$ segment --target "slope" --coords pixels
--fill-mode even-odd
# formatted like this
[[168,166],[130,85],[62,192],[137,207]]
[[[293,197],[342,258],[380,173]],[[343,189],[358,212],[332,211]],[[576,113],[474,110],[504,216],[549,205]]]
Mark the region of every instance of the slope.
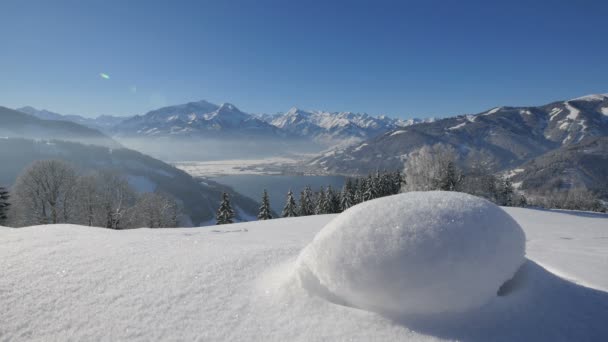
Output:
[[32,340],[231,340],[306,341],[329,340],[435,341],[439,340],[494,341],[606,341],[608,330],[605,321],[608,310],[608,262],[607,216],[577,212],[560,212],[505,208],[527,232],[527,260],[508,292],[479,310],[460,315],[394,320],[366,311],[334,304],[309,294],[288,279],[293,260],[321,227],[335,216],[329,215],[236,224],[220,228],[113,231],[66,225],[32,227],[20,229],[0,229],[0,264],[6,275],[0,278],[0,335],[7,340],[27,339]]

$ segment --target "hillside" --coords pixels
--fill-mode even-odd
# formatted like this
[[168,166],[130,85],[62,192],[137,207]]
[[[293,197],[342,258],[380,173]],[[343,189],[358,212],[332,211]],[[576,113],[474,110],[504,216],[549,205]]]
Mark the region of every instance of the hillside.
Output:
[[0,137],[19,138],[38,139],[42,140],[49,139],[60,139],[66,141],[80,142],[86,144],[96,145],[117,148],[121,147],[119,143],[107,136],[97,130],[69,121],[45,120],[14,110],[0,106]]
[[601,198],[608,198],[608,137],[587,138],[579,143],[563,146],[555,150],[550,151],[519,166],[515,169],[510,171],[511,179],[522,190],[531,190],[542,191],[578,187],[586,188],[596,192]]
[[591,95],[571,100],[558,102],[536,107],[499,107],[474,115],[463,115],[443,119],[428,123],[422,123],[392,131],[354,146],[336,149],[311,160],[307,165],[310,169],[328,173],[360,174],[379,169],[401,169],[408,153],[427,144],[444,143],[452,146],[464,156],[473,151],[480,151],[489,156],[491,166],[497,171],[512,168],[552,150],[581,142],[584,138],[608,136],[608,95]]
[[335,340],[368,341],[435,341],[440,340],[493,341],[603,341],[608,337],[605,315],[608,309],[608,242],[605,238],[608,216],[599,214],[504,208],[524,229],[527,239],[527,261],[522,268],[518,283],[506,294],[497,298],[480,309],[457,315],[441,315],[415,319],[389,319],[373,312],[336,304],[308,293],[297,284],[289,281],[295,258],[317,233],[334,215],[252,222],[212,228],[190,229],[143,229],[120,231],[65,225],[32,227],[19,229],[0,228],[0,263],[6,274],[0,278],[0,315],[2,339],[10,340],[227,340],[302,341]]
[[103,147],[55,140],[45,141],[35,141],[30,139],[12,138],[0,139],[0,159],[2,163],[0,170],[0,184],[13,184],[18,174],[33,161],[43,159],[60,159],[70,162],[84,172],[88,170],[110,169],[124,175],[138,192],[150,192],[157,191],[167,193],[175,197],[182,207],[184,212],[194,225],[214,224],[214,216],[223,191],[229,192],[237,213],[237,217],[241,220],[249,220],[257,214],[257,203],[237,193],[233,190],[208,180],[203,184],[184,172],[168,164],[138,152],[124,148],[114,149]]

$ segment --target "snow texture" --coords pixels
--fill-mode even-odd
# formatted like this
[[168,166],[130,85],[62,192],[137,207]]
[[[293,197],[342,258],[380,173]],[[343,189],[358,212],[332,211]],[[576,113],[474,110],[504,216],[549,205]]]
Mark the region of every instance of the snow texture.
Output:
[[344,304],[398,316],[460,312],[478,308],[495,296],[500,286],[512,277],[524,261],[525,236],[519,225],[504,211],[489,201],[463,193],[434,191],[436,192],[411,192],[369,201],[345,211],[321,230],[312,243],[305,249],[297,260],[302,284],[310,290],[332,299],[336,298]]
[[295,260],[301,251],[336,214],[242,223],[216,228],[141,229],[120,231],[69,225],[38,226],[18,229],[0,228],[0,341],[159,341],[423,341],[454,340],[478,342],[487,341],[608,341],[608,215],[583,212],[503,208],[519,223],[526,233],[527,260],[510,285],[483,307],[464,313],[393,319],[372,312],[334,304],[303,289],[293,278]]

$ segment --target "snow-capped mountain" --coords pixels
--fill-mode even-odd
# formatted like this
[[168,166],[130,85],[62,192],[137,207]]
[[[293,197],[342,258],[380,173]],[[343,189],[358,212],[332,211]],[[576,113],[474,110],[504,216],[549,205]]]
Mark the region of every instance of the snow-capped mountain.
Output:
[[310,168],[326,172],[351,174],[364,173],[380,168],[401,169],[408,153],[426,144],[444,143],[453,146],[465,156],[471,151],[482,152],[489,158],[493,167],[497,170],[509,169],[559,147],[582,142],[587,138],[608,136],[608,94],[586,96],[570,100],[556,102],[536,107],[499,107],[474,115],[462,115],[396,129],[356,145],[345,148],[339,148],[309,161]]
[[246,137],[253,135],[279,135],[278,130],[273,126],[249,114],[243,112],[233,105],[226,102],[220,106],[204,101],[200,101],[180,105],[164,107],[147,113],[143,115],[138,115],[126,120],[113,128],[113,133],[120,136],[177,137],[194,137],[199,136],[216,138],[226,135]]
[[43,120],[64,121],[72,122],[91,128],[103,131],[105,131],[119,124],[123,121],[129,117],[123,117],[107,115],[102,115],[95,118],[89,118],[78,115],[65,115],[57,113],[44,109],[37,109],[30,106],[27,106],[16,109],[16,110],[36,117]]
[[313,111],[306,111],[295,107],[286,112],[273,115],[264,115],[260,117],[275,126],[291,134],[312,139],[327,146],[338,145],[344,145],[344,142],[349,143],[361,141],[371,138],[390,130],[415,124],[424,121],[419,119],[404,120],[392,118],[385,116],[372,116],[365,113],[339,112]]

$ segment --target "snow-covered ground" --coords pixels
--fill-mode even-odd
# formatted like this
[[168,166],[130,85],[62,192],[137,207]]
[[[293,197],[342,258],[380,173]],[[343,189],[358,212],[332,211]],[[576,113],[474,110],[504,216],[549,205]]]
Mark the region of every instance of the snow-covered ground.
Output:
[[281,174],[284,169],[290,167],[303,160],[310,157],[312,155],[303,155],[295,157],[272,157],[257,159],[241,159],[210,161],[189,161],[173,162],[174,166],[188,173],[194,177],[215,177],[225,175],[241,175],[245,174],[258,175],[272,175]]
[[335,304],[307,292],[292,277],[296,259],[301,251],[334,215],[272,220],[203,228],[116,231],[68,225],[41,226],[18,229],[0,228],[0,341],[36,340],[40,341],[67,340],[150,340],[309,341],[313,340],[406,341],[456,340],[473,341],[607,341],[608,334],[608,216],[592,213],[505,208],[525,231],[527,260],[511,284],[485,306],[465,313],[395,318],[390,319],[373,312]]

